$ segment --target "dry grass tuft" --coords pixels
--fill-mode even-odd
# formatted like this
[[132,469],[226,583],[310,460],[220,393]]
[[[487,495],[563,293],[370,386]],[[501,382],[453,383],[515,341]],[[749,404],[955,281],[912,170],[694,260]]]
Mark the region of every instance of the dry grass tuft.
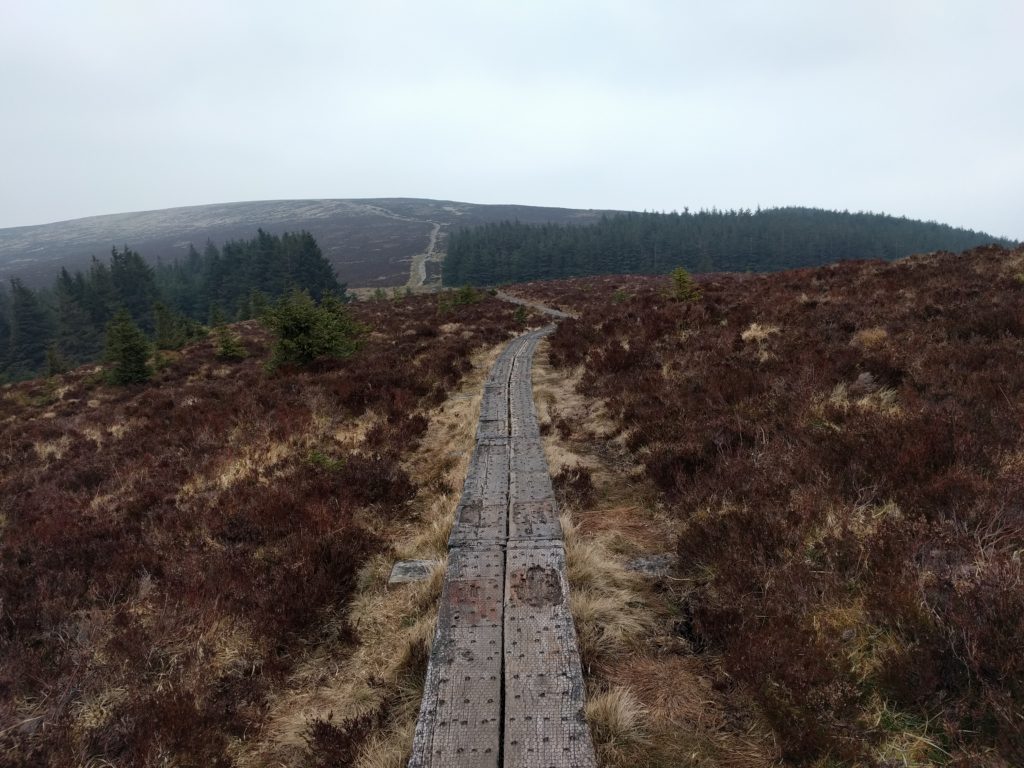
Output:
[[748,328],[741,333],[741,340],[747,343],[753,343],[761,345],[768,341],[771,336],[780,332],[780,328],[777,326],[757,323],[753,321]]
[[865,350],[872,350],[877,349],[883,346],[889,338],[889,334],[884,328],[878,327],[871,327],[856,332],[853,335],[850,342],[852,346]]
[[33,448],[37,457],[44,462],[55,461],[59,461],[63,456],[71,444],[71,438],[65,435],[54,440],[38,442],[33,445]]
[[773,335],[780,333],[780,327],[772,325],[763,325],[754,321],[748,328],[741,333],[741,339],[744,343],[756,345],[758,360],[763,363],[767,362],[775,357],[768,349],[768,343]]
[[[870,387],[857,389],[842,382],[834,387],[827,400],[828,404],[844,413],[854,410],[865,412],[873,412],[887,416],[897,416],[900,412],[900,407],[898,401],[898,394],[895,389]],[[864,378],[863,373],[858,382]]]
[[588,668],[607,663],[634,648],[653,633],[654,626],[652,612],[640,591],[640,579],[637,574],[627,571],[623,561],[612,553],[601,540],[584,540],[579,536],[570,516],[563,513],[561,521],[565,543],[568,577],[572,586],[570,597],[571,611],[576,624],[583,663]]
[[617,687],[590,697],[586,704],[585,712],[601,762],[605,766],[632,765],[632,749],[649,741],[645,724],[650,714],[628,687]]

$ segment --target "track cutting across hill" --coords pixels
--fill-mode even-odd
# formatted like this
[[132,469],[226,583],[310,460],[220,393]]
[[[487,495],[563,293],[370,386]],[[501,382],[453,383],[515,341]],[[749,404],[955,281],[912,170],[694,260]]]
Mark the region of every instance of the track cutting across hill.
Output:
[[[518,336],[502,351],[485,384],[475,447],[449,541],[449,560],[409,768],[589,768],[597,765],[584,711],[584,689],[576,633],[571,614],[562,533],[532,397],[531,361],[538,342],[556,328],[552,325]],[[552,317],[565,317],[561,312],[546,310]]]

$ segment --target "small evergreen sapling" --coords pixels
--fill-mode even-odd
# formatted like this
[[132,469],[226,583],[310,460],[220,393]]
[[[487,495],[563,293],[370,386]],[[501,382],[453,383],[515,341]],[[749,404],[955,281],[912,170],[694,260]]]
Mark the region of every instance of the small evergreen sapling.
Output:
[[239,336],[226,325],[221,325],[214,328],[214,333],[217,344],[217,357],[226,360],[240,360],[247,357],[247,351],[242,344]]
[[57,343],[51,343],[47,350],[47,376],[50,377],[65,373],[69,370],[69,365],[66,359],[62,353]]
[[105,361],[110,367],[107,373],[108,380],[112,383],[120,385],[145,382],[151,378],[152,370],[149,364],[150,344],[145,335],[132,320],[127,310],[122,309],[115,316],[107,328]]
[[362,326],[351,318],[341,300],[333,296],[325,296],[319,304],[306,292],[293,290],[265,312],[262,321],[277,336],[269,367],[275,369],[283,365],[308,366],[321,359],[342,359],[351,355],[359,348]]
[[684,268],[680,266],[673,270],[671,274],[672,288],[672,296],[675,300],[687,302],[696,300],[700,298],[701,293],[699,288],[688,271]]

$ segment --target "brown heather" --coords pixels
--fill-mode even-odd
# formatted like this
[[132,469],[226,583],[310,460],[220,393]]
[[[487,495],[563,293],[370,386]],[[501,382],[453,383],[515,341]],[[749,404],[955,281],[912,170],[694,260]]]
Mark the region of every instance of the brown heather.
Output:
[[511,305],[492,299],[439,312],[435,297],[357,304],[352,312],[369,330],[366,343],[352,358],[311,371],[265,372],[270,340],[254,323],[236,326],[249,357],[233,364],[218,360],[213,340],[168,354],[151,385],[112,389],[93,368],[4,388],[0,394],[0,763],[6,766],[215,766],[264,764],[273,753],[273,764],[345,765],[388,715],[388,697],[371,714],[338,722],[326,710],[303,725],[304,751],[249,748],[266,737],[270,713],[302,662],[326,646],[337,664],[361,645],[360,629],[346,620],[363,564],[388,560],[393,532],[417,522],[416,494],[427,493],[405,463],[429,428],[429,418],[472,368],[471,357],[495,346],[520,327]]
[[[902,765],[1010,766],[1024,764],[1024,287],[1019,278],[1024,252],[985,247],[962,255],[930,254],[893,263],[861,262],[761,276],[707,275],[700,299],[685,304],[670,299],[668,278],[602,277],[523,285],[515,292],[577,314],[550,338],[551,364],[579,377],[576,394],[599,406],[614,428],[604,439],[627,450],[622,467],[637,466],[632,482],[654,484],[659,512],[673,522],[678,560],[668,593],[678,614],[679,660],[714,657],[725,673],[714,684],[752,702],[752,713],[771,726],[785,763],[809,765]],[[590,706],[609,734],[597,740],[626,755],[643,716],[637,701],[652,701],[636,672]],[[568,465],[557,478],[569,504],[591,504],[594,492],[585,469]],[[655,668],[671,669],[663,656]]]

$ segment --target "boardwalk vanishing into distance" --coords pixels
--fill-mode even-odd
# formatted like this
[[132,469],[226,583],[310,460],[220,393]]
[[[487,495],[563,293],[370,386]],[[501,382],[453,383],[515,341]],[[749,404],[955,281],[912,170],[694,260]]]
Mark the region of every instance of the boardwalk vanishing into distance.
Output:
[[[517,337],[502,351],[485,384],[475,447],[449,541],[448,567],[409,768],[591,768],[597,764],[584,713],[584,690],[577,639],[571,614],[562,533],[532,397],[531,361],[538,342],[555,329],[553,325]],[[548,310],[553,317],[565,317],[564,313]]]

